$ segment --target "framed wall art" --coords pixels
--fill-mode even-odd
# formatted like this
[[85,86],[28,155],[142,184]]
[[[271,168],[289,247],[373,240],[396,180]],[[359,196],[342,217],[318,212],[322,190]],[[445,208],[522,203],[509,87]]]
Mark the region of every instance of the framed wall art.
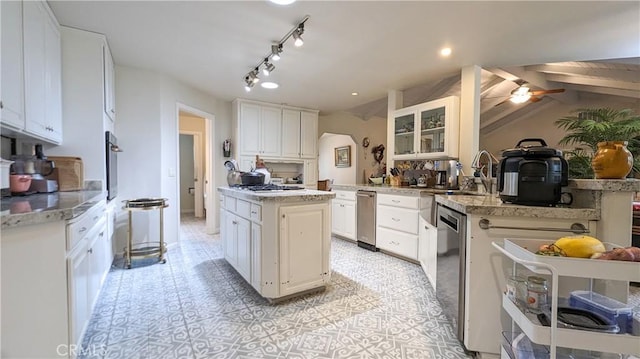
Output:
[[351,165],[350,146],[344,146],[340,147],[336,147],[335,150],[335,166],[338,167],[350,167]]

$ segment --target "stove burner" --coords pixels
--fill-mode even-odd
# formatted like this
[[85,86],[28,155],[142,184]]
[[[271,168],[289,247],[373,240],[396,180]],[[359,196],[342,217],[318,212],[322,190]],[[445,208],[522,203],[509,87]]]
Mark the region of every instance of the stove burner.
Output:
[[270,191],[291,190],[297,190],[304,189],[304,187],[296,186],[286,186],[271,184],[267,184],[265,185],[233,185],[230,187],[238,189],[254,191]]

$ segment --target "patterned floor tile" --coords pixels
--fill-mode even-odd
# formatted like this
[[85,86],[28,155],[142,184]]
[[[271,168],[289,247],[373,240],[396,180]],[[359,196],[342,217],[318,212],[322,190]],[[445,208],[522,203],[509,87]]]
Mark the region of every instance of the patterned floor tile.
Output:
[[180,246],[169,249],[166,264],[158,264],[156,260],[134,261],[133,269],[124,269],[124,259],[117,258],[106,280],[83,342],[88,347],[103,348],[82,358],[263,358],[267,359],[418,358],[439,358],[456,359],[469,358],[456,339],[450,322],[446,319],[420,266],[381,253],[360,249],[352,243],[337,239],[332,240],[332,280],[326,289],[274,304],[264,299],[224,260],[221,242],[218,237],[205,234],[204,222],[191,217],[182,217]]

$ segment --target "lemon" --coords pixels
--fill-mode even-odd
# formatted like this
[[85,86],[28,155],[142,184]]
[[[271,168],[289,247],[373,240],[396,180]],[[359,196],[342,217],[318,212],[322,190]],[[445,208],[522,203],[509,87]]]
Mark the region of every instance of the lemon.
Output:
[[597,253],[601,253],[607,251],[601,241],[593,237],[584,235],[576,235],[574,236],[568,236],[562,237],[555,241],[554,245],[558,247],[569,257],[588,258]]

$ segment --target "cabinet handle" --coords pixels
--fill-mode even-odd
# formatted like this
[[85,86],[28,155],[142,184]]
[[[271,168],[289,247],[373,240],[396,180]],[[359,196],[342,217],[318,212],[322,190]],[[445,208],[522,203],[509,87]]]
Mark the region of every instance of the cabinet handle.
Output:
[[400,200],[392,200],[393,203],[400,203]]
[[95,216],[93,219],[94,221],[98,219],[99,217],[100,216]]
[[88,229],[86,227],[82,227],[79,231],[79,233],[82,233],[86,231]]
[[483,218],[479,222],[479,227],[484,230],[493,229],[507,229],[520,230],[543,231],[568,232],[577,234],[584,233],[590,233],[590,230],[580,223],[575,223],[571,224],[570,228],[536,227],[526,227],[504,226],[498,226],[492,225],[488,219]]
[[93,251],[91,247],[87,252],[91,254],[93,253]]
[[3,103],[4,102],[0,101],[0,109],[3,109]]
[[257,212],[255,211],[251,211],[251,214],[257,214]]
[[396,222],[400,221],[400,219],[392,217],[391,219]]
[[112,109],[110,109],[110,111],[112,114],[116,112]]
[[236,221],[232,221],[232,225],[233,224],[235,225],[239,223]]
[[104,237],[104,232],[100,232],[99,237]]

